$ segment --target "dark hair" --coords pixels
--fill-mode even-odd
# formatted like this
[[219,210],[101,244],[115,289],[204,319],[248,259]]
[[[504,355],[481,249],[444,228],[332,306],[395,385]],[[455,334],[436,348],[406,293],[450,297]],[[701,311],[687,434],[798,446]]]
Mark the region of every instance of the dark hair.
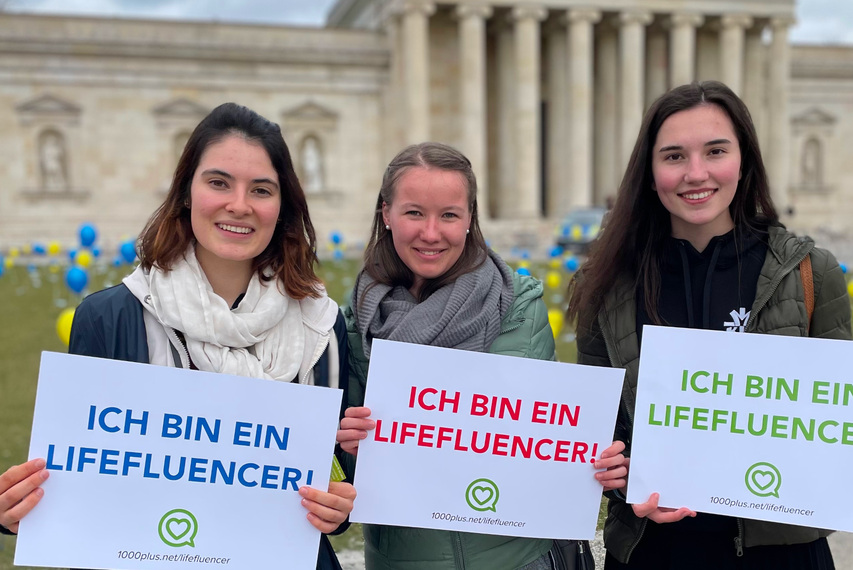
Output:
[[440,288],[455,281],[458,277],[476,268],[485,261],[487,247],[478,222],[476,193],[477,185],[470,161],[459,151],[445,144],[434,142],[426,142],[406,147],[392,160],[385,171],[376,204],[370,239],[367,245],[364,258],[364,269],[375,281],[392,287],[401,286],[409,288],[414,284],[414,275],[410,268],[401,260],[395,249],[391,232],[386,230],[382,212],[383,204],[391,205],[394,200],[396,185],[405,172],[414,167],[458,172],[466,181],[468,210],[471,215],[471,221],[464,248],[459,258],[449,270],[439,277],[425,281],[419,292],[419,302],[424,300]]
[[[199,123],[190,136],[181,155],[166,199],[150,218],[139,239],[138,251],[142,267],[149,270],[153,265],[167,272],[180,259],[194,239],[190,217],[191,183],[202,156],[208,147],[231,135],[239,136],[264,148],[278,176],[281,190],[281,202],[278,220],[270,243],[253,261],[253,268],[263,280],[279,278],[287,294],[296,299],[319,296],[318,286],[320,282],[314,271],[314,265],[317,260],[314,228],[310,220],[305,195],[296,176],[288,148],[282,136],[279,126],[247,108],[233,103],[226,103],[217,107]],[[263,274],[268,270],[272,272],[272,278]]]
[[751,115],[742,100],[724,84],[716,81],[705,81],[677,87],[658,98],[646,113],[614,205],[606,221],[606,226],[590,249],[589,256],[578,279],[573,279],[569,285],[569,304],[567,320],[579,319],[587,325],[595,319],[603,304],[604,297],[620,274],[626,273],[634,277],[634,287],[642,286],[646,311],[657,325],[661,323],[657,308],[660,289],[660,258],[663,244],[671,232],[671,217],[653,190],[652,160],[653,147],[663,122],[673,114],[702,105],[713,105],[722,110],[732,122],[741,153],[741,177],[729,209],[736,232],[746,231],[762,234],[768,224],[778,223],[778,216],[772,201],[766,173]]

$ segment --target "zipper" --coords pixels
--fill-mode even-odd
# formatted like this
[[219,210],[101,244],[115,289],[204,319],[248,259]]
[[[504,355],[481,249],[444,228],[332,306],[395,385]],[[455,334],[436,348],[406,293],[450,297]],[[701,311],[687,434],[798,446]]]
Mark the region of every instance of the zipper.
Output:
[[743,523],[742,519],[738,518],[736,520],[738,527],[738,536],[735,537],[734,540],[736,552],[737,557],[743,557],[743,536],[744,532]]
[[190,369],[190,359],[187,348],[184,343],[180,341],[174,329],[170,327],[165,327],[168,336],[173,345],[180,349],[180,354],[182,357],[181,368]]
[[[300,383],[305,384],[308,374],[312,373],[314,367],[321,357],[323,353],[330,344],[330,335],[335,333],[330,333],[326,338],[324,343],[320,344],[321,350],[315,350],[315,355],[308,368],[307,368],[300,381]],[[343,366],[342,362],[339,366]]]
[[464,570],[465,568],[464,555],[462,547],[462,542],[461,537],[459,532],[451,531],[451,537],[453,542],[454,552],[454,556],[457,570]]
[[785,277],[812,251],[809,249],[800,255],[789,260],[778,273],[774,279],[769,290],[769,294],[765,295],[761,300],[761,304],[751,310],[749,319],[744,330],[751,333],[750,326],[755,322],[756,316],[767,304]]

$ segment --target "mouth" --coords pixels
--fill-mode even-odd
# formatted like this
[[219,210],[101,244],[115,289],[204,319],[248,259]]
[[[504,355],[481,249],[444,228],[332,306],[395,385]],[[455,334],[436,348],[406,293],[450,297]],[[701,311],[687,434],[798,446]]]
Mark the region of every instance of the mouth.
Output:
[[700,201],[705,199],[709,197],[714,194],[718,190],[714,189],[700,189],[696,190],[693,190],[677,194],[678,196],[686,200],[691,201]]
[[440,249],[430,249],[414,248],[415,251],[421,255],[427,257],[432,257],[440,255],[444,250]]
[[254,232],[253,228],[242,226],[238,226],[227,224],[221,223],[217,223],[216,226],[220,229],[227,232],[239,234],[243,235],[248,234]]

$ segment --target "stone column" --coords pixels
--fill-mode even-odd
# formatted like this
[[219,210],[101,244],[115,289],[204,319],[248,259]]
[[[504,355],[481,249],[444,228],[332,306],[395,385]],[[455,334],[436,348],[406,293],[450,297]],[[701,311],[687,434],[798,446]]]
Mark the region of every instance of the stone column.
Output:
[[593,46],[593,25],[601,20],[601,12],[593,9],[571,9],[566,16],[569,24],[568,47],[569,56],[570,98],[569,150],[570,175],[567,179],[570,195],[569,207],[588,207],[594,204],[593,185]]
[[479,217],[486,220],[489,216],[489,195],[487,157],[486,112],[486,49],[485,20],[491,16],[493,10],[487,5],[462,4],[457,7],[456,12],[459,22],[460,38],[459,42],[460,74],[462,113],[462,150],[470,160],[478,182]]
[[753,18],[746,14],[731,14],[722,16],[720,20],[720,80],[740,96],[743,92],[744,68],[744,38],[745,30],[753,25]]
[[406,143],[410,144],[422,142],[430,139],[429,71],[429,17],[436,11],[434,2],[418,0],[409,0],[402,5],[402,15],[404,82],[407,127],[406,132]]
[[766,25],[760,23],[747,30],[745,40],[745,78],[742,97],[749,110],[756,128],[762,153],[767,153],[766,104],[766,49],[761,38]]
[[545,170],[546,190],[545,213],[547,217],[561,216],[569,207],[570,189],[567,183],[570,174],[568,140],[570,130],[569,123],[570,89],[567,41],[567,28],[561,18],[555,18],[542,27],[542,32],[545,36],[543,43],[545,51],[543,63],[546,67],[544,74],[547,79],[546,110],[541,119],[544,132],[545,147],[543,151],[545,158]]
[[645,98],[644,109],[648,108],[655,100],[666,92],[668,88],[668,81],[667,74],[669,66],[667,48],[667,34],[661,25],[656,22],[646,30],[646,53]]
[[771,19],[772,36],[769,61],[768,110],[768,171],[771,190],[777,211],[784,215],[788,207],[790,121],[788,104],[790,93],[790,49],[788,41],[788,31],[794,20],[788,17],[779,17]]
[[540,23],[547,15],[547,10],[539,6],[514,7],[510,16],[515,23],[516,114],[515,121],[516,153],[516,190],[518,194],[517,217],[524,218],[534,218],[539,216],[541,210],[540,201],[541,174],[540,71]]
[[687,13],[674,13],[670,18],[670,87],[674,87],[692,82],[695,78],[695,62],[696,28],[702,25],[705,19],[701,14]]
[[620,102],[620,139],[619,168],[623,173],[627,164],[641,125],[644,108],[645,44],[645,28],[652,20],[652,13],[639,11],[625,11],[619,15],[620,29],[620,75],[621,79]]
[[595,149],[594,157],[595,189],[595,204],[603,205],[610,196],[615,199],[622,174],[618,169],[618,128],[618,37],[611,18],[607,18],[598,27],[594,49],[595,67],[595,96],[594,114],[595,118],[593,133]]

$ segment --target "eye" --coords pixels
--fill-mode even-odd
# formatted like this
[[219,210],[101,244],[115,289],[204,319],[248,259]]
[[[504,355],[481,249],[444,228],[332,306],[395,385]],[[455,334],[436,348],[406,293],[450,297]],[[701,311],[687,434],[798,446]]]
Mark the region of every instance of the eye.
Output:
[[709,155],[717,156],[725,154],[727,152],[726,149],[722,148],[714,148],[709,151]]
[[409,216],[413,216],[416,217],[421,215],[421,213],[419,211],[415,210],[410,210],[405,212],[405,215]]
[[264,196],[271,196],[273,195],[273,191],[265,187],[258,187],[253,190],[254,193],[257,194]]
[[220,179],[210,179],[208,183],[215,188],[227,188],[227,185],[225,181]]
[[443,217],[450,219],[455,219],[460,217],[455,213],[451,212],[447,212],[443,214]]
[[677,153],[672,153],[667,155],[664,157],[664,161],[675,161],[680,160],[684,156],[680,153],[675,152]]

